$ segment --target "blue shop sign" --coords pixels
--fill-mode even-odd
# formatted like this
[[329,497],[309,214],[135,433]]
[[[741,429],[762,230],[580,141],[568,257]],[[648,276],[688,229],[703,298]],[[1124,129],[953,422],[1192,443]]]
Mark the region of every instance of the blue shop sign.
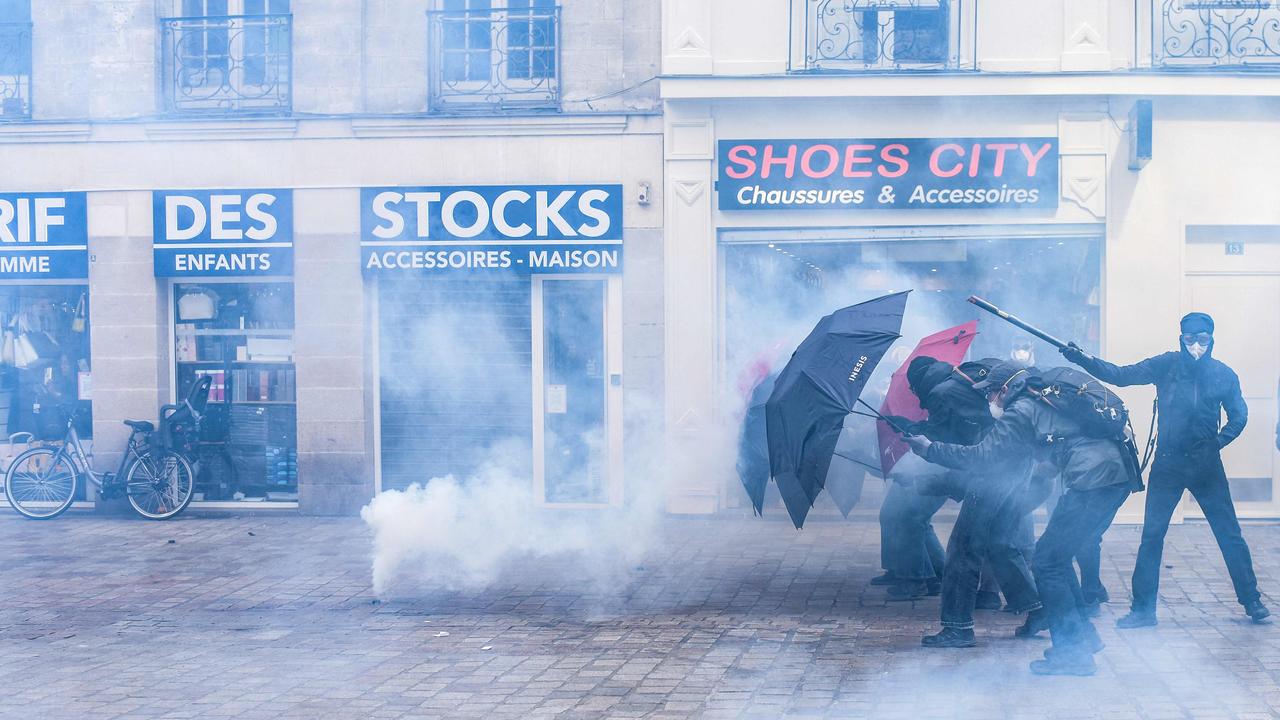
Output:
[[153,192],[154,249],[155,276],[160,277],[205,277],[288,276],[293,274],[293,204],[292,189],[236,189],[232,190],[170,190]]
[[463,186],[385,187],[361,189],[361,263],[366,276],[391,271],[428,272],[621,273],[622,253],[622,185]]
[[88,277],[87,228],[86,194],[82,192],[58,193],[19,192],[15,193],[0,193],[0,279],[83,279]]

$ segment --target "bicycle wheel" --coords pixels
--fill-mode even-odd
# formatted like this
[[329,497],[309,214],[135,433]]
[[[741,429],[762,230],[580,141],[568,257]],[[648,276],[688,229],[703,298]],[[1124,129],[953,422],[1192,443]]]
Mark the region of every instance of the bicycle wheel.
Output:
[[146,518],[159,520],[171,518],[186,508],[192,499],[194,487],[194,472],[188,460],[178,453],[166,451],[157,462],[149,452],[133,459],[125,472],[126,493],[132,508]]
[[11,506],[20,514],[31,519],[51,519],[66,511],[73,503],[78,480],[78,471],[69,457],[49,448],[33,448],[22,453],[13,460],[5,474],[5,496]]

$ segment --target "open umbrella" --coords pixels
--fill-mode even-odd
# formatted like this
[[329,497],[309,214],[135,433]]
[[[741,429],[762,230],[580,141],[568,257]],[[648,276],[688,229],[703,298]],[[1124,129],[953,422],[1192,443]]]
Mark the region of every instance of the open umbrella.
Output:
[[823,488],[845,417],[853,411],[860,394],[879,361],[899,335],[908,294],[903,291],[839,310],[823,318],[796,350],[780,374],[766,405],[766,421],[771,473],[795,526],[800,528],[817,495]]
[[770,476],[770,472],[765,413],[765,407],[778,376],[776,372],[760,380],[752,390],[741,428],[736,468],[757,515],[762,515],[765,490]]
[[[921,340],[908,358],[891,376],[889,388],[880,409],[882,415],[903,417],[915,421],[927,418],[927,412],[921,408],[918,399],[910,388],[907,377],[907,370],[912,360],[922,355],[955,365],[960,364],[977,334],[977,321],[975,320],[931,335]],[[883,475],[887,477],[895,464],[910,451],[897,432],[882,420],[876,423],[880,450],[880,459]]]

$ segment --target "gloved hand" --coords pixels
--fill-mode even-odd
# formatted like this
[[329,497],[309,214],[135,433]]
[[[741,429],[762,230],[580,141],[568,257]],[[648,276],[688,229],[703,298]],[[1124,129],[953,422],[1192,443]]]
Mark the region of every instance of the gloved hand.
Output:
[[1069,361],[1076,364],[1080,364],[1086,361],[1089,356],[1077,345],[1071,341],[1068,345],[1059,349],[1060,353]]
[[908,445],[915,454],[923,457],[925,453],[932,444],[932,441],[923,435],[908,435],[903,438],[904,442]]

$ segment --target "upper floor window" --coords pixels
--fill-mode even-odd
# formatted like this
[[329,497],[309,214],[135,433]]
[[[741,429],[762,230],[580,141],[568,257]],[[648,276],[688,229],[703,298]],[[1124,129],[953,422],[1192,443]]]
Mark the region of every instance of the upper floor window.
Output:
[[430,63],[430,104],[436,110],[558,109],[559,104],[559,9],[552,0],[441,0],[439,9],[429,13]]
[[904,69],[943,69],[959,67],[959,29],[963,0],[792,0],[793,18],[802,35],[793,38],[793,69],[854,71]]
[[1152,65],[1159,67],[1196,67],[1280,65],[1280,4],[1274,0],[1151,0],[1152,34]]
[[31,116],[32,29],[30,0],[0,0],[0,120],[26,119]]
[[163,99],[166,112],[178,114],[238,113],[288,113],[291,109],[292,93],[291,20],[289,0],[178,0],[176,11],[180,16],[162,19],[162,49]]

